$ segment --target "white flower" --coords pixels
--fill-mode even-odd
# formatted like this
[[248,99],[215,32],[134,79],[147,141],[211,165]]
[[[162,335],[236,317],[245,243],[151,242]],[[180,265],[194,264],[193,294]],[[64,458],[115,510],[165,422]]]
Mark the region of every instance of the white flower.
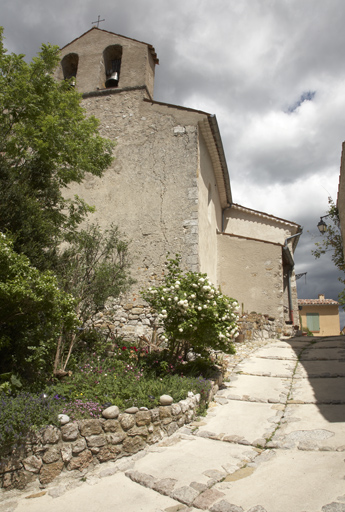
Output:
[[180,281],[177,280],[175,283],[175,285],[180,285],[181,284]]
[[179,328],[179,332],[183,332],[183,328]]
[[199,281],[200,283],[204,283],[205,279],[204,278],[200,278]]
[[166,309],[162,310],[162,314],[166,314],[168,312],[165,310]]
[[197,309],[200,311],[202,310],[202,307],[200,306],[199,305]]
[[176,302],[178,301],[178,297],[176,295],[174,298],[175,303]]
[[203,309],[207,309],[208,306],[205,304],[204,306],[203,304]]

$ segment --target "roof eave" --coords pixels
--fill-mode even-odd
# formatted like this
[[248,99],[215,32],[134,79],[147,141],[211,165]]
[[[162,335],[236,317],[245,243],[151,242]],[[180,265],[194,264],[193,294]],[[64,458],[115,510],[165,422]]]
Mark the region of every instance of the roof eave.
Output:
[[205,141],[212,161],[213,166],[222,208],[225,208],[231,205],[232,201],[232,197],[229,174],[226,160],[222,141],[217,120],[215,115],[208,114],[206,119],[200,122],[199,125],[201,132]]

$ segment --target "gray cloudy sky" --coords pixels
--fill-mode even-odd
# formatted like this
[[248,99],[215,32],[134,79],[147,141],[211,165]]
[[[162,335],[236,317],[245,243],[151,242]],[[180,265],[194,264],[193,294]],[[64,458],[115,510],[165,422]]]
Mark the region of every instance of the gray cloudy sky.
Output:
[[207,111],[217,116],[229,168],[234,202],[297,222],[305,228],[295,255],[297,273],[307,272],[307,283],[303,277],[298,282],[299,298],[317,298],[318,293],[324,293],[326,297],[336,299],[343,286],[337,281],[338,273],[328,258],[315,260],[311,254],[320,216],[327,212],[329,195],[336,201],[342,142],[345,138],[345,0],[148,0],[67,0],[12,0],[2,4],[0,24],[5,28],[5,45],[10,52],[25,53],[30,60],[44,43],[50,42],[61,47],[91,28],[98,15],[105,19],[100,28],[153,44],[161,63],[156,69],[155,99]]

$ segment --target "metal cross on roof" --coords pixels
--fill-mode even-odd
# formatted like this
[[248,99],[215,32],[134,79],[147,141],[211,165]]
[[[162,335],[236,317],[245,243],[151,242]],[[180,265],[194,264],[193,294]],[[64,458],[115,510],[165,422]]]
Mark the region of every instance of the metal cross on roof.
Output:
[[93,24],[97,24],[97,28],[99,28],[99,23],[105,21],[105,19],[101,20],[100,19],[100,15],[98,15],[98,20],[94,22],[91,23]]

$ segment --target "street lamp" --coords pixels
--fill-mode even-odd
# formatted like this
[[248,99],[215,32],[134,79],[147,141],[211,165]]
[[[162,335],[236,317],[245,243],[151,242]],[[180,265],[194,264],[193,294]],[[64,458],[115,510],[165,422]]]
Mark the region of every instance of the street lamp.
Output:
[[317,226],[321,234],[323,234],[325,233],[327,229],[327,225],[322,219],[329,216],[330,215],[325,215],[327,216],[320,217],[320,220]]

